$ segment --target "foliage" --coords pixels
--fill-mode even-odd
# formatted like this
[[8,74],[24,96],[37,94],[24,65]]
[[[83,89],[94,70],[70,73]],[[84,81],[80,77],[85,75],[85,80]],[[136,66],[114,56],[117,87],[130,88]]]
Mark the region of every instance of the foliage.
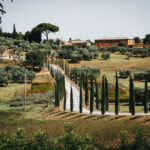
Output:
[[81,76],[80,87],[80,103],[79,108],[81,114],[82,112],[83,103],[82,92],[82,84],[83,78]]
[[73,112],[73,107],[74,106],[73,99],[73,93],[72,86],[71,86],[70,99],[70,111]]
[[111,46],[107,49],[111,52],[113,52],[113,53],[118,51],[118,47],[116,46]]
[[123,78],[128,78],[129,77],[131,73],[130,70],[120,70],[119,73],[120,76],[118,77]]
[[119,89],[118,76],[116,71],[116,79],[115,92],[115,114],[118,115],[119,111]]
[[90,84],[91,82],[90,86],[91,84],[90,89],[90,113],[92,114],[93,113],[93,109],[94,97],[94,92],[93,81],[93,77],[91,75],[90,80]]
[[102,89],[101,93],[102,91],[101,96],[102,94],[101,99],[101,111],[104,116],[106,109],[106,97],[105,93],[106,95],[105,88],[105,77],[103,74],[102,81]]
[[0,87],[3,86],[7,86],[8,84],[8,78],[6,77],[0,76]]
[[81,48],[74,45],[64,45],[60,48],[62,49],[57,51],[58,52],[58,56],[61,58],[67,59],[71,59],[71,62],[77,62],[83,60],[81,59],[89,60],[97,58],[99,54],[98,53],[98,48],[94,46],[88,46],[84,48]]
[[150,34],[147,34],[144,39],[144,41],[143,39],[144,44],[150,44]]
[[129,88],[130,86],[129,93],[129,111],[133,114],[131,115],[135,115],[135,93],[133,80],[131,76],[130,75]]
[[99,110],[99,97],[98,90],[98,86],[96,82],[96,81],[95,79],[95,83],[96,95],[96,109]]
[[32,66],[33,70],[37,65],[39,68],[39,70],[41,70],[43,66],[44,62],[44,57],[42,53],[43,52],[37,51],[30,51],[32,52],[28,52],[26,55],[26,59],[25,63]]
[[126,44],[126,41],[121,41],[119,44],[120,47],[126,46],[127,42]]
[[105,61],[106,60],[110,58],[110,53],[104,53],[102,54],[101,55],[101,59],[102,57]]
[[[45,103],[53,104],[54,97],[54,93],[53,91],[49,91],[45,93],[38,93],[26,94],[26,105],[41,104],[47,104]],[[24,94],[19,94],[18,95],[17,94],[11,102],[10,105],[12,107],[17,107],[24,106]]]
[[137,80],[143,80],[148,79],[146,80],[150,81],[150,71],[148,70],[144,71],[146,72],[140,72],[134,73],[134,79]]
[[77,79],[79,78],[81,74],[87,74],[88,79],[90,79],[90,78],[92,75],[94,79],[98,77],[100,75],[101,71],[99,69],[95,68],[94,68],[83,66],[79,67],[76,67],[72,68],[71,72],[73,80],[77,80],[75,79],[79,80]]
[[7,65],[8,66],[3,67],[5,68],[0,68],[0,77],[2,85],[4,84],[6,86],[8,85],[8,81],[15,83],[24,83],[25,81],[25,74],[26,72],[27,80],[27,81],[31,81],[32,83],[32,81],[35,77],[35,73],[33,71],[29,71],[23,67],[17,66],[12,67]]
[[[144,104],[145,96],[145,92],[144,88],[135,88],[135,99],[136,103],[138,103],[142,102],[142,104]],[[148,94],[148,100],[150,100],[150,94]],[[150,93],[150,88],[148,88],[148,93]]]
[[148,95],[148,82],[146,78],[145,82],[145,86],[144,97],[144,112],[147,113],[148,109],[148,104],[149,100]]
[[48,40],[48,36],[50,32],[54,32],[54,33],[59,31],[59,27],[56,26],[48,23],[42,23],[38,25],[35,27],[35,30],[40,33],[45,35],[46,36],[46,40]]
[[142,40],[138,37],[134,37],[135,43],[140,43],[141,41]]

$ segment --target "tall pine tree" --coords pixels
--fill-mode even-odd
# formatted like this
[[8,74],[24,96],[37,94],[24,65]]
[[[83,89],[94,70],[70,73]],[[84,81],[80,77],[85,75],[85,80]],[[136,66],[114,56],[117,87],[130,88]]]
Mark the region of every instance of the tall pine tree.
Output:
[[117,71],[116,74],[116,79],[115,92],[115,114],[118,115],[119,111],[119,89],[118,78]]

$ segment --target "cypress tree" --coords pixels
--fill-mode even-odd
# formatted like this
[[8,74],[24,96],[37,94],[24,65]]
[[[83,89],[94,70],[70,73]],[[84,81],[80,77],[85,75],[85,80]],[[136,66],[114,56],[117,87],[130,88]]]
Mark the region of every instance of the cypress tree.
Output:
[[118,78],[117,71],[116,74],[116,79],[115,92],[115,114],[118,115],[119,111],[119,91]]
[[72,85],[71,87],[70,100],[70,111],[73,112],[73,96]]
[[57,90],[57,86],[55,82],[55,107],[58,107],[58,97],[57,92],[58,94]]
[[91,115],[93,111],[93,105],[94,99],[94,95],[93,82],[93,77],[91,75],[91,81],[90,94],[90,111]]
[[130,75],[130,85],[129,96],[130,108],[130,112],[133,114],[131,115],[135,115],[135,99],[134,86],[132,77]]
[[89,91],[88,78],[87,74],[86,73],[85,80],[86,80],[85,87],[85,105],[88,106],[89,102]]
[[96,109],[99,110],[99,99],[98,86],[96,82],[96,81],[95,79],[95,83],[96,95]]
[[80,103],[79,108],[80,106],[79,110],[80,108],[80,113],[82,113],[82,102],[83,104],[82,95],[82,82],[80,80]]
[[145,84],[145,89],[144,102],[144,112],[147,113],[148,109],[148,82],[146,77]]
[[106,111],[110,110],[109,109],[109,101],[108,88],[108,82],[106,76],[105,77],[105,87],[106,99]]
[[64,112],[66,109],[66,92],[64,87]]
[[16,39],[18,35],[16,29],[15,24],[13,24],[13,29],[12,38],[15,39]]
[[104,116],[105,112],[105,108],[106,110],[105,103],[106,99],[105,92],[105,76],[103,74],[102,81],[102,90],[101,103],[101,112]]

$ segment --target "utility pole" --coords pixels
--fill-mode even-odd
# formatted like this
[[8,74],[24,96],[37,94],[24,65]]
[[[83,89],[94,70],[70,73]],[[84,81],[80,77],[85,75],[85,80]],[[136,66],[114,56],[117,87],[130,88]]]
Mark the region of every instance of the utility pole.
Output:
[[25,94],[24,97],[24,111],[26,111],[26,71],[25,73],[25,83],[24,94]]

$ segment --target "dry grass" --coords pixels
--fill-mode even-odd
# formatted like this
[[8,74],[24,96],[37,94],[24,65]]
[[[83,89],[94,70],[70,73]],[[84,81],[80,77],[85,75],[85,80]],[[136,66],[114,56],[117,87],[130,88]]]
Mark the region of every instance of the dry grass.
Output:
[[[24,84],[10,83],[9,83],[7,87],[0,87],[0,100],[4,100],[8,101],[12,100],[15,95],[16,94],[24,92]],[[27,90],[30,90],[31,89],[31,85],[29,84],[27,84]]]
[[[126,117],[126,119],[116,119],[120,117],[106,116],[95,116],[97,117],[93,117],[86,120],[83,118],[84,119],[71,120],[71,122],[73,122],[75,126],[75,132],[83,136],[87,135],[87,134],[91,136],[97,140],[99,144],[109,145],[113,145],[118,144],[119,140],[119,136],[121,131],[127,130],[129,134],[131,137],[141,130],[145,130],[148,132],[150,131],[150,127],[148,126],[144,126],[144,124],[143,123],[139,123],[135,121],[130,119],[130,117]],[[5,132],[10,135],[11,135],[15,134],[18,128],[23,128],[25,131],[27,136],[32,136],[35,132],[40,130],[44,131],[52,138],[57,138],[63,135],[64,124],[69,121],[63,120],[48,120],[43,118],[38,114],[33,113],[29,113],[31,118],[31,114],[35,119],[36,116],[37,120],[30,118],[24,118],[25,113],[13,112],[0,112],[0,133]]]

